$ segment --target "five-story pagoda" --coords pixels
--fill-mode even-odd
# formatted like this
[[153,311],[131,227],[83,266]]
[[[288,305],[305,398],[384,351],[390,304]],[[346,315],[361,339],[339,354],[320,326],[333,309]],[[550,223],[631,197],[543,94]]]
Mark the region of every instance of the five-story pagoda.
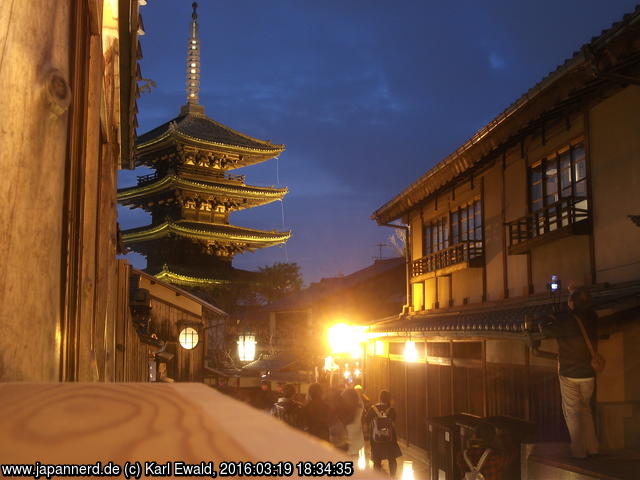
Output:
[[238,279],[240,271],[234,270],[231,263],[235,254],[284,243],[290,238],[290,232],[265,231],[229,225],[229,216],[232,212],[265,204],[282,199],[287,192],[286,188],[257,187],[245,184],[244,176],[228,174],[234,169],[259,163],[276,157],[284,150],[284,146],[256,139],[233,130],[207,117],[203,106],[199,105],[200,53],[196,7],[194,2],[187,58],[187,103],[176,118],[138,137],[136,149],[136,164],[155,168],[155,174],[139,177],[137,186],[118,189],[118,202],[131,208],[142,208],[152,215],[151,225],[122,231],[122,241],[132,250],[144,255],[147,260],[147,271],[160,279],[192,289],[201,296],[210,297],[216,287]]

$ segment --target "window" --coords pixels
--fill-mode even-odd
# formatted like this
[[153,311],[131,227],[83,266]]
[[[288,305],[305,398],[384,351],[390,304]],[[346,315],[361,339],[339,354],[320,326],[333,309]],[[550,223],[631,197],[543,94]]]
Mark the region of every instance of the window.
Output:
[[468,241],[477,242],[482,242],[482,210],[480,200],[476,200],[469,204],[459,208],[451,213],[450,217],[451,221],[451,244],[454,245],[459,243]]
[[180,332],[179,337],[179,342],[182,347],[188,350],[190,350],[196,347],[198,343],[199,335],[198,337],[198,332],[194,329],[190,327],[186,327]]
[[535,212],[552,205],[566,198],[573,198],[579,201],[586,200],[587,193],[585,153],[583,143],[562,149],[557,153],[536,163],[531,167],[529,177],[529,190],[531,211]]
[[424,255],[437,252],[438,251],[443,250],[449,247],[449,224],[448,217],[443,217],[425,225],[423,230],[424,236],[423,241],[424,251]]
[[451,211],[449,215],[430,222],[424,225],[424,231],[423,244],[424,250],[423,255],[427,255],[441,251],[459,244],[466,242],[480,246],[482,241],[482,213],[481,202],[479,199],[470,203]]
[[529,174],[529,191],[531,212],[535,215],[534,227],[537,236],[575,222],[576,213],[580,210],[586,211],[588,207],[587,196],[585,151],[583,144],[579,143],[562,149],[550,156],[534,164],[531,168]]

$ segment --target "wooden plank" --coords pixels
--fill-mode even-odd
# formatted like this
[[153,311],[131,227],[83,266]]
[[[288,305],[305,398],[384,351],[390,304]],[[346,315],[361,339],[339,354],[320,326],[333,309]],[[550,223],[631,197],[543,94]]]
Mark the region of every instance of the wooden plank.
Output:
[[[0,419],[0,429],[3,433],[0,464],[33,463],[37,460],[44,464],[92,464],[111,461],[121,465],[128,461],[154,462],[181,461],[190,463],[232,461],[291,461],[353,461],[348,457],[324,443],[272,417],[201,384],[111,384],[89,383],[33,384],[8,383],[0,385],[0,406],[4,414]],[[356,471],[352,478],[378,480],[384,477],[372,471]]]
[[66,162],[68,113],[64,113],[61,106],[53,113],[46,93],[51,91],[52,80],[69,85],[69,36],[72,14],[69,0],[37,0],[30,2],[3,0],[0,5],[0,91],[6,93],[0,97],[0,110],[7,120],[0,130],[0,144],[2,148],[0,186],[0,257],[2,261],[0,272],[0,316],[3,326],[0,342],[0,380],[54,381],[58,379],[61,338],[60,325],[62,222]]

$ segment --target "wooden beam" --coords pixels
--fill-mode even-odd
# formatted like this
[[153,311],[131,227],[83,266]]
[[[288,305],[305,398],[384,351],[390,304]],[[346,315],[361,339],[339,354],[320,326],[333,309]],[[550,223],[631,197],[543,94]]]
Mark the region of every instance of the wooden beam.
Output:
[[[193,463],[213,461],[217,470],[221,461],[246,461],[293,462],[306,461],[323,462],[352,461],[352,459],[322,442],[274,418],[201,384],[179,383],[174,384],[142,383],[71,383],[47,384],[5,383],[0,385],[1,404],[5,414],[0,419],[0,429],[4,436],[3,447],[0,451],[0,463],[32,464],[37,460],[44,464],[92,464],[111,461],[122,466],[128,461],[141,463],[143,468],[146,460],[156,462],[179,461]],[[371,470],[361,471],[354,469],[353,478],[381,480],[385,477]]]

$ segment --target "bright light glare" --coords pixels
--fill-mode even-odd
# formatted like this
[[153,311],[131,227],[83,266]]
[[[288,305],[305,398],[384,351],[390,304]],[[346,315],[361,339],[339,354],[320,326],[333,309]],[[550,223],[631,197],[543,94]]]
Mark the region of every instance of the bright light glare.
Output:
[[412,341],[408,341],[405,343],[404,354],[405,361],[409,362],[413,362],[417,361],[418,355],[417,356],[417,351],[415,346],[415,342]]
[[375,354],[379,356],[385,355],[384,354],[384,342],[380,341],[375,341]]
[[358,457],[357,466],[359,470],[365,470],[366,466],[366,462],[365,449],[363,446],[358,452]]
[[402,472],[402,480],[414,480],[414,476],[413,463],[412,461],[403,461]]
[[251,335],[242,335],[237,342],[238,346],[238,353],[240,361],[254,361],[255,357],[256,349],[256,345],[255,336]]
[[328,340],[330,348],[334,354],[349,354],[354,358],[360,358],[362,354],[362,349],[361,345],[365,338],[364,333],[365,327],[343,324],[345,323],[338,323],[328,329]]
[[335,371],[339,369],[339,367],[334,360],[332,356],[329,356],[325,358],[324,363],[324,370],[327,371]]

